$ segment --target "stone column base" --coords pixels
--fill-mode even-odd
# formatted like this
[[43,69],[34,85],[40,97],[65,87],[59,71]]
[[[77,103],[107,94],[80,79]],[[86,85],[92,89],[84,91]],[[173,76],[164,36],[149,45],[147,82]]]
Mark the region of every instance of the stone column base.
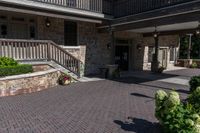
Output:
[[159,72],[159,61],[153,61],[151,64],[151,71],[154,72]]

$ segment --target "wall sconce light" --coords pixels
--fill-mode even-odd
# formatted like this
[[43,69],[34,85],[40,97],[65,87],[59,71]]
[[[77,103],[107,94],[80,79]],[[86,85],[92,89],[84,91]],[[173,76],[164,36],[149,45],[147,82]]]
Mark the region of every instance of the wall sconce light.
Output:
[[200,33],[200,24],[199,24],[196,30],[196,35],[199,35]]
[[107,43],[107,45],[106,43],[107,49],[111,49],[111,43]]
[[51,26],[51,22],[50,22],[49,18],[46,18],[45,22],[46,26],[46,27],[50,27]]
[[153,36],[155,37],[153,38],[158,38],[159,34],[157,31],[157,26],[155,26],[155,30]]
[[140,44],[137,45],[137,50],[142,50],[142,45]]

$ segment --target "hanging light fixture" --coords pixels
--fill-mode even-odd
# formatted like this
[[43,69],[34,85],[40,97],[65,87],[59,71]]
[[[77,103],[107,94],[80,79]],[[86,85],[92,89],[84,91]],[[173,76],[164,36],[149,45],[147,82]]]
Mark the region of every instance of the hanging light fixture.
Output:
[[200,23],[199,23],[197,28],[196,31],[196,35],[199,35],[200,33]]
[[155,30],[153,36],[155,37],[153,38],[158,38],[158,34],[159,35],[157,31],[157,26],[155,26]]
[[46,26],[46,27],[50,27],[51,26],[51,22],[50,22],[49,18],[46,18],[45,22]]

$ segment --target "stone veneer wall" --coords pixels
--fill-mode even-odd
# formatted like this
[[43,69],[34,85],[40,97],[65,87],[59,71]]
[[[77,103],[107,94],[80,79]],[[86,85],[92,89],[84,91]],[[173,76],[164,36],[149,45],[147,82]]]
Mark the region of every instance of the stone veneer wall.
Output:
[[11,76],[4,78],[0,78],[0,97],[3,96],[8,96],[22,94],[35,92],[50,88],[51,87],[58,85],[57,82],[59,75],[60,77],[60,72],[56,70],[52,69],[47,71],[41,72],[37,72],[30,74],[19,75],[15,76]]
[[[105,66],[106,64],[110,64],[111,60],[111,50],[113,49],[109,49],[108,50],[107,45],[110,41],[110,37],[108,33],[98,33],[97,31],[96,24],[92,23],[84,22],[77,22],[78,24],[78,44],[81,46],[78,48],[66,48],[66,52],[67,51],[82,61],[85,65],[85,75],[97,73],[99,72],[98,68]],[[130,48],[130,67],[129,65],[130,70],[144,70],[149,68],[148,57],[148,46],[154,46],[154,38],[152,37],[143,37],[142,34],[138,34],[131,32],[115,32],[115,38],[122,39],[127,39],[132,40],[132,44],[129,44]],[[47,28],[45,25],[45,17],[38,17],[38,35],[39,39],[43,39],[52,40],[58,44],[60,45],[64,45],[64,19],[50,18],[51,23],[51,27]],[[178,44],[178,36],[174,35],[170,36],[164,36],[160,37],[159,41],[159,45],[162,46],[177,46]],[[137,50],[137,46],[138,44],[142,45],[142,49],[141,50]]]
[[37,33],[38,31],[38,39],[45,40],[51,40],[58,44],[59,45],[64,45],[64,19],[54,18],[49,18],[50,22],[51,20],[51,25],[50,27],[46,27],[45,22],[46,17],[38,16],[37,21],[38,28]]
[[79,61],[85,62],[86,47],[85,45],[81,45],[83,46],[71,47],[64,47],[65,50],[75,57],[79,59],[81,60]]
[[[104,66],[105,64],[109,64],[110,60],[110,55],[111,51],[107,49],[107,45],[105,45],[109,43],[109,35],[107,34],[99,34],[97,31],[96,24],[92,23],[84,22],[78,22],[78,42],[80,46],[80,48],[79,49],[75,48],[65,48],[66,50],[67,51],[73,55],[81,60],[85,65],[85,73],[86,75],[91,74],[98,73],[98,68]],[[64,45],[64,19],[50,18],[51,24],[49,28],[45,26],[45,17],[38,17],[38,39],[45,40],[51,40],[55,42],[60,45]]]
[[97,32],[96,24],[84,22],[80,22],[78,26],[79,32],[79,44],[84,46],[86,47],[85,62],[85,73],[86,75],[91,74],[99,73],[99,68],[104,66],[105,65],[110,63],[111,50],[107,48],[107,44],[111,41],[108,39],[110,39],[109,35],[107,33],[103,33],[101,34]]

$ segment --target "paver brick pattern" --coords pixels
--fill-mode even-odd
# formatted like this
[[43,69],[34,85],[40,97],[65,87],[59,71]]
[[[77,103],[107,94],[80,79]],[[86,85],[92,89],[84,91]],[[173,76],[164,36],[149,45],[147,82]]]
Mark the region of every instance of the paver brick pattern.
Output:
[[[106,80],[95,82],[73,84],[69,86],[60,86],[47,90],[31,94],[0,98],[0,133],[125,133],[129,132],[138,133],[159,133],[160,131],[155,117],[154,116],[154,93],[161,88],[164,83],[152,81],[146,82],[143,80],[139,82],[142,79],[130,78],[117,81],[112,81]],[[181,93],[182,95],[186,95],[187,87],[185,87]],[[138,81],[136,85],[135,81]]]

